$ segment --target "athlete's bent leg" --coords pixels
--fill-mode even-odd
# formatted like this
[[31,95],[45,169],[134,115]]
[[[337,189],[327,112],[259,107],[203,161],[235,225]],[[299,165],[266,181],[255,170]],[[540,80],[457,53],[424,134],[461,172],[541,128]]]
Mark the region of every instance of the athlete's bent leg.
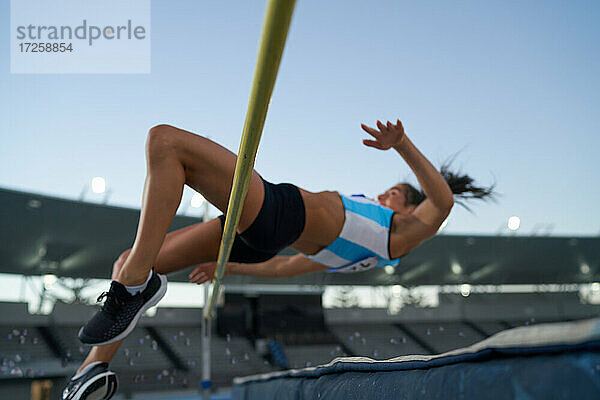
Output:
[[[140,220],[135,240],[131,252],[116,279],[125,285],[142,285],[155,262],[172,219],[180,203],[184,183],[202,194],[210,202],[222,211],[226,211],[232,184],[236,160],[236,156],[230,151],[206,138],[168,125],[160,125],[151,129],[148,137],[146,149],[147,159],[147,176],[144,190]],[[260,176],[254,171],[240,219],[239,230],[241,232],[251,225],[260,210],[264,196],[264,188]]]
[[[150,274],[181,199],[183,185],[187,184],[204,195],[209,201],[223,211],[227,206],[235,169],[236,155],[206,138],[166,125],[161,125],[151,129],[147,143],[147,163],[148,169],[139,224],[135,240],[130,253],[109,290],[102,297],[106,299],[102,308],[80,329],[79,338],[84,344],[105,345],[117,342],[130,334],[138,320],[147,309],[157,304],[166,292],[167,284],[166,277],[159,274]],[[241,211],[239,231],[243,231],[252,224],[261,209],[264,198],[264,186],[261,178],[254,172],[251,178],[245,204]]]

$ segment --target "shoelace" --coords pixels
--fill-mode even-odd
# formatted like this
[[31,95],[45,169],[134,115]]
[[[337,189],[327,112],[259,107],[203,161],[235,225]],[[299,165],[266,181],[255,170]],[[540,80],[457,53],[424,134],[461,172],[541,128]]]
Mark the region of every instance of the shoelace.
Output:
[[97,302],[102,302],[105,298],[106,300],[102,308],[102,310],[109,314],[113,315],[117,314],[123,302],[114,292],[110,291],[105,291],[97,298]]

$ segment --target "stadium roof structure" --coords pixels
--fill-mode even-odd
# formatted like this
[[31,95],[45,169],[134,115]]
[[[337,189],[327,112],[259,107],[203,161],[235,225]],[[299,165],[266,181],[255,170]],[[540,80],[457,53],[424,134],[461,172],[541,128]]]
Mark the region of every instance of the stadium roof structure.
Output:
[[[439,234],[404,257],[391,275],[381,268],[351,274],[333,273],[311,274],[293,278],[276,279],[230,276],[225,279],[225,284],[358,285],[390,285],[399,284],[405,286],[463,284],[541,284],[586,283],[600,280],[600,237],[571,237],[447,235]],[[139,217],[139,210],[77,201],[0,188],[0,272],[30,275],[54,274],[61,277],[84,278],[109,278],[113,263],[120,253],[132,245]],[[197,218],[176,215],[170,229],[176,229],[201,221]],[[171,281],[187,281],[187,270],[168,276]],[[294,254],[293,249],[286,249],[282,254]]]

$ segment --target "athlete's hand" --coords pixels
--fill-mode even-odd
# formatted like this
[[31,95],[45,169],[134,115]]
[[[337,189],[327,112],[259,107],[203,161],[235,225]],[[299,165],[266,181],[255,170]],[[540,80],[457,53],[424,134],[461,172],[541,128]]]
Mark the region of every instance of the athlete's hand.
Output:
[[377,120],[377,126],[380,130],[364,125],[366,124],[361,124],[362,129],[371,135],[375,140],[364,139],[363,142],[366,146],[373,147],[382,150],[387,150],[401,142],[405,136],[404,129],[399,119],[395,125],[388,121],[386,125]]
[[[216,270],[217,262],[207,262],[209,263],[198,264],[189,275],[189,282],[194,283],[200,285],[208,281],[213,281]],[[228,271],[226,269],[224,277],[228,275]],[[231,262],[227,265],[232,264]]]

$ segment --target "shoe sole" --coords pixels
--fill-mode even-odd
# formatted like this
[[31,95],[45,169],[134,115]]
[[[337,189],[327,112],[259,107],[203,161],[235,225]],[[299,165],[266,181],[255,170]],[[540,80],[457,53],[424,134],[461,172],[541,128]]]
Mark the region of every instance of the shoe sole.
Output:
[[[99,374],[81,386],[72,400],[107,400],[111,398],[116,391],[118,383],[117,377],[115,373],[111,371],[108,371],[103,373]],[[98,382],[98,380],[105,377],[107,378],[106,386],[108,385],[107,393],[100,396],[94,396],[90,397],[91,393],[86,393],[86,390],[92,385]],[[115,380],[111,380],[112,377]]]
[[[159,289],[151,299],[146,303],[139,310],[125,330],[121,333],[113,338],[103,342],[98,342],[94,343],[89,341],[81,342],[88,344],[96,346],[101,346],[114,343],[119,341],[125,338],[132,332],[136,325],[140,317],[150,308],[158,304],[160,300],[164,297],[167,289],[167,279],[165,275],[156,274],[161,281],[161,285]],[[83,329],[83,326],[79,332],[79,337],[82,338]]]

